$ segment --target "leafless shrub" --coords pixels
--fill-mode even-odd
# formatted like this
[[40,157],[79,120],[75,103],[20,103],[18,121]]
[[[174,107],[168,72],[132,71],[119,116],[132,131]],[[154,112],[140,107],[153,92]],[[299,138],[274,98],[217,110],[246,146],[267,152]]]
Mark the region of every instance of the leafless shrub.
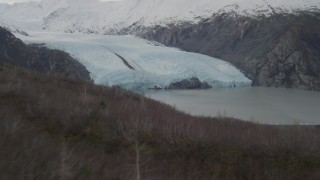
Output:
[[40,74],[14,68],[0,71],[0,179],[177,179],[259,179],[263,177],[267,179],[319,179],[320,163],[320,134],[319,127],[309,126],[276,126],[260,125],[224,117],[211,118],[203,117],[193,117],[177,111],[172,107],[124,90],[99,86],[50,74]]

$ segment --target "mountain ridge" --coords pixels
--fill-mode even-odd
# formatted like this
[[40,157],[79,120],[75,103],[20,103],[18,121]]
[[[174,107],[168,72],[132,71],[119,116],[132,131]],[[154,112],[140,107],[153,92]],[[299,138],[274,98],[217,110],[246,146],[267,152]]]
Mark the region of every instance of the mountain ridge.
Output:
[[39,2],[19,3],[11,5],[4,4],[0,6],[3,11],[0,14],[1,19],[22,27],[22,29],[29,30],[39,30],[44,29],[50,31],[82,32],[87,33],[112,34],[116,34],[122,29],[134,25],[149,27],[157,25],[179,24],[185,22],[196,23],[206,18],[225,13],[234,13],[241,16],[257,17],[266,16],[279,13],[291,14],[301,11],[306,11],[310,12],[319,11],[320,7],[320,3],[315,0],[287,0],[283,1],[277,0],[231,0],[223,1],[202,0],[198,1],[190,0],[177,0],[173,1],[165,0],[128,0],[112,2],[100,2],[96,0],[83,0],[79,1],[69,0],[61,0],[57,1],[49,0]]

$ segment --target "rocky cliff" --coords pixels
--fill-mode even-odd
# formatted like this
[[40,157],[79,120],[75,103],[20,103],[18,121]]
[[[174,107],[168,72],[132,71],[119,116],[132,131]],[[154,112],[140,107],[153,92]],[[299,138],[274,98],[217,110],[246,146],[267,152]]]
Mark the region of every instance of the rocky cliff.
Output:
[[0,62],[10,64],[16,65],[25,68],[42,72],[49,72],[79,79],[90,80],[90,76],[88,72],[85,67],[75,60],[68,54],[64,52],[57,50],[51,50],[40,45],[28,45],[24,44],[21,40],[15,37],[14,35],[4,28],[0,27]]
[[235,13],[221,14],[217,14],[196,24],[190,24],[186,23],[177,25],[160,26],[144,29],[140,27],[133,29],[129,28],[123,32],[128,31],[134,32],[144,38],[157,41],[169,46],[177,47],[189,51],[201,53],[222,59],[230,62],[243,71],[252,80],[254,85],[307,89],[310,90],[320,90],[320,13],[311,12],[303,12],[295,14],[273,14],[272,16],[250,17],[240,16]]

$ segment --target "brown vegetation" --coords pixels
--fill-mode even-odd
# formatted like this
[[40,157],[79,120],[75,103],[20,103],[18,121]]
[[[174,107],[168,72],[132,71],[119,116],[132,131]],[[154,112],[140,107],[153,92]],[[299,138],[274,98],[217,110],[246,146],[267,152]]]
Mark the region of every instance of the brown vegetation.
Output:
[[93,85],[89,82],[83,82],[54,75],[34,73],[0,64],[0,179],[155,179],[320,179],[320,127],[308,126],[276,126],[260,125],[227,118],[217,118],[193,117],[177,111],[172,107],[124,90]]

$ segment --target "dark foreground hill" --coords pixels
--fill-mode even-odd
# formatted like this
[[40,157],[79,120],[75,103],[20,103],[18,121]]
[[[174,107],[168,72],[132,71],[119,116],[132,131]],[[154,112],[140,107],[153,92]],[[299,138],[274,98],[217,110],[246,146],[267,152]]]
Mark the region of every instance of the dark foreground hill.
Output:
[[152,179],[320,179],[320,128],[313,126],[275,126],[259,125],[222,117],[218,118],[192,117],[177,111],[171,107],[132,93],[120,89],[97,86],[87,82],[63,78],[55,75],[34,73],[7,65],[0,64],[0,179]]

